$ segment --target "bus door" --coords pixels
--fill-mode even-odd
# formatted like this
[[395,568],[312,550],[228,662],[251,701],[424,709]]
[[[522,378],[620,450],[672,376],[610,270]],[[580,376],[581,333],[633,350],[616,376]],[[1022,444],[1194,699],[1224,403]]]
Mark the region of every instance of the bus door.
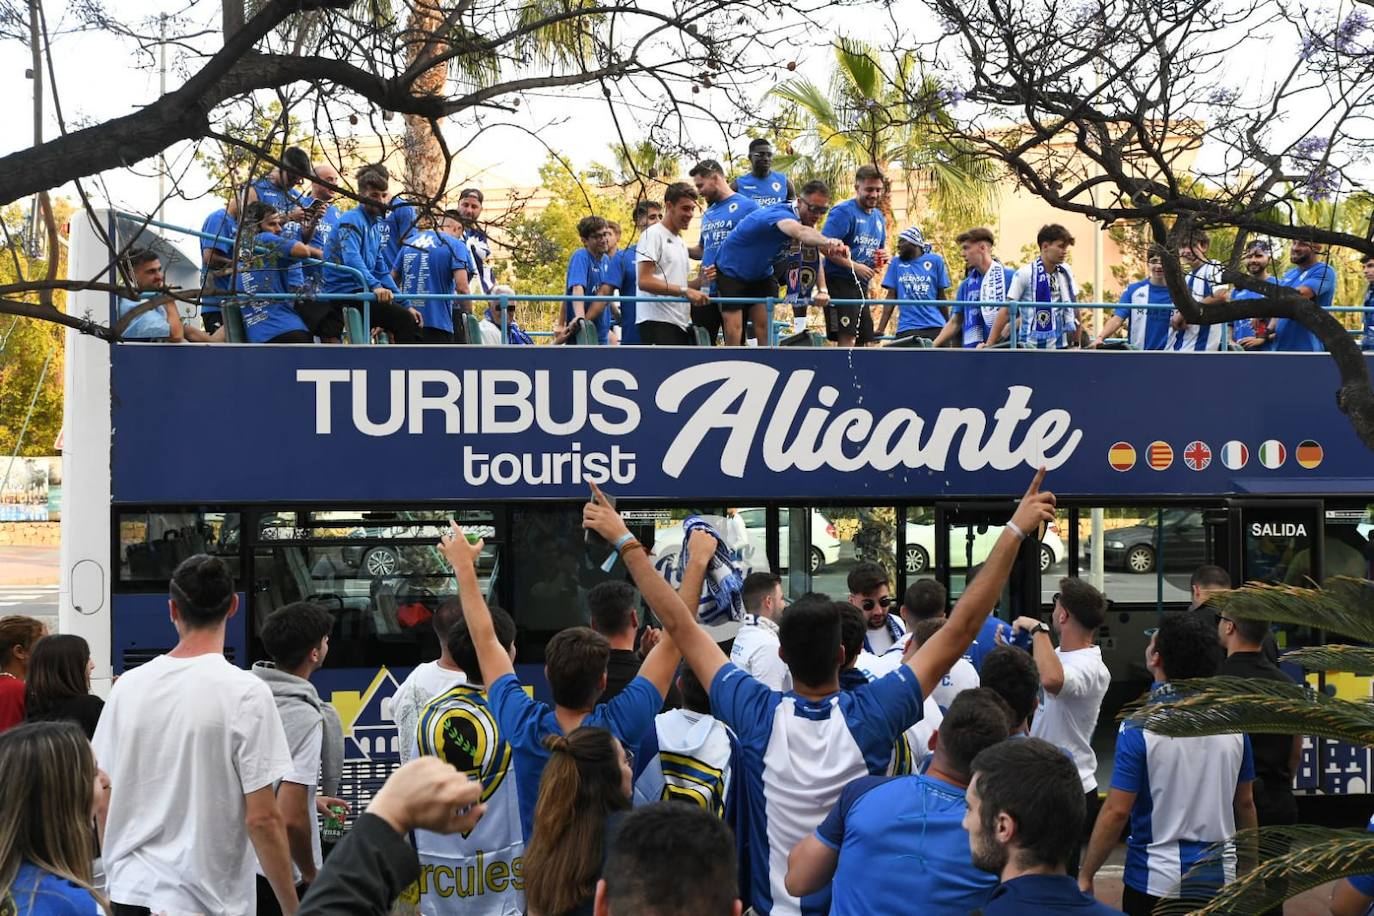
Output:
[[[946,586],[952,606],[964,590],[970,571],[986,561],[1015,507],[1015,502],[1008,501],[1003,503],[936,503],[933,517],[936,578]],[[1042,555],[1039,532],[1032,532],[1021,546],[998,608],[998,615],[1007,621],[1023,615],[1039,616],[1042,609],[1041,581]],[[911,528],[908,524],[908,544],[912,543]]]

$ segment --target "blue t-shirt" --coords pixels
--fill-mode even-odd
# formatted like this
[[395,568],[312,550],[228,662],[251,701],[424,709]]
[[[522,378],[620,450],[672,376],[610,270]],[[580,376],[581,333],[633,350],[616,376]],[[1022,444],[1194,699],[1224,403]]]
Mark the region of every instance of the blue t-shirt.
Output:
[[767,280],[773,277],[774,264],[791,242],[790,238],[777,227],[781,221],[799,219],[795,205],[789,201],[760,208],[741,218],[717,250],[715,263],[719,272],[741,281]]
[[983,659],[1000,644],[997,639],[997,634],[1001,633],[1003,642],[1012,643],[1012,636],[1010,627],[993,613],[987,618],[965,655],[980,673]]
[[[1232,323],[1232,330],[1233,340],[1238,343],[1242,339],[1259,336],[1254,325],[1255,320],[1264,321],[1263,319],[1238,319]],[[1246,290],[1237,289],[1232,293],[1231,302],[1240,301],[1248,299],[1257,299],[1264,298],[1261,294]],[[1259,351],[1266,351],[1275,349],[1272,341],[1255,348]]]
[[1018,877],[996,887],[982,912],[983,916],[1024,916],[1028,914],[1080,914],[1084,916],[1122,916],[1122,912],[1080,892],[1076,876],[1032,874]]
[[299,206],[300,195],[294,188],[284,189],[272,181],[270,177],[265,176],[254,181],[251,185],[259,201],[272,207],[284,215],[291,210]]
[[[940,254],[926,253],[917,256],[908,261],[895,257],[890,260],[882,281],[883,288],[894,290],[899,300],[935,300],[939,292],[952,285],[944,259]],[[899,305],[898,332],[923,328],[940,328],[946,320],[937,305]]]
[[1367,290],[1362,304],[1363,312],[1362,348],[1366,351],[1374,351],[1374,283]]
[[923,716],[921,686],[907,665],[873,682],[817,700],[771,690],[730,662],[719,670],[710,687],[710,702],[714,716],[734,730],[739,742],[744,810],[742,820],[750,872],[748,896],[758,913],[787,916],[822,911],[828,893],[817,894],[817,908],[788,894],[783,884],[790,850],[824,820],[847,784],[858,777],[885,773],[895,741]]
[[[361,293],[384,287],[394,292],[399,291],[382,256],[381,219],[369,216],[363,206],[359,206],[342,215],[323,249],[323,260],[352,268],[363,274],[361,282],[353,272],[334,269],[324,269],[323,291],[329,293]],[[360,282],[366,286],[365,290],[360,288]]]
[[783,173],[772,171],[767,176],[759,179],[751,171],[737,177],[734,182],[735,190],[756,202],[761,208],[789,200],[788,189],[788,179]]
[[[573,286],[582,286],[584,311],[594,299],[594,293],[602,284],[615,285],[611,261],[607,254],[594,256],[584,247],[576,250],[570,258],[565,278],[565,295],[573,295]],[[590,319],[596,328],[599,344],[606,345],[609,341],[609,332],[611,324],[611,310],[608,303],[596,318]],[[564,322],[574,321],[575,313],[571,302],[564,302]]]
[[[1163,350],[1168,340],[1172,313],[1172,300],[1167,286],[1152,284],[1146,279],[1130,284],[1122,294],[1114,314],[1128,320],[1128,338],[1132,347],[1142,350]],[[1170,306],[1166,308],[1149,309],[1140,307],[1146,305]]]
[[[307,244],[321,251],[325,251],[329,241],[340,220],[342,214],[336,205],[329,204],[316,222],[314,232]],[[321,288],[323,281],[323,267],[317,264],[302,265],[306,282],[311,289]],[[315,203],[314,199],[304,195],[301,200],[301,206],[308,209]]]
[[418,221],[419,210],[399,195],[390,200],[391,207],[381,219],[379,229],[382,245],[382,256],[389,270],[396,269],[402,244],[415,232]]
[[[842,240],[850,248],[850,259],[856,263],[874,267],[874,252],[886,246],[886,226],[884,214],[878,208],[866,213],[855,199],[849,199],[832,208],[826,218],[822,231],[825,236]],[[850,269],[827,260],[824,268],[828,277],[851,278]]]
[[[964,348],[976,348],[978,344],[985,342],[990,334],[998,311],[1005,306],[997,305],[978,305],[981,299],[984,274],[975,269],[970,269],[957,288],[955,298],[959,301],[973,304],[961,306],[962,338],[961,342]],[[1013,269],[1003,266],[1004,288],[1009,288],[1015,273]],[[992,266],[996,267],[999,262],[994,261]]]
[[[637,266],[635,260],[638,245],[631,245],[617,253],[620,273],[620,295],[629,297],[637,295]],[[632,345],[640,343],[640,337],[636,322],[636,303],[632,301],[623,301],[619,303],[621,331],[620,338],[621,343]]]
[[[529,696],[513,673],[499,677],[489,690],[487,703],[497,718],[501,737],[512,746],[522,826],[526,842],[530,839],[541,777],[551,753],[543,746],[543,739],[549,735],[563,735],[552,707]],[[651,728],[664,700],[652,683],[642,676],[637,676],[618,694],[606,703],[597,705],[581,725],[605,728],[630,749],[639,747]]]
[[[1331,308],[1335,291],[1336,279],[1335,271],[1325,262],[1317,262],[1305,268],[1291,267],[1278,281],[1279,285],[1294,288],[1306,286],[1314,291],[1316,304],[1323,309]],[[1317,336],[1296,320],[1279,318],[1275,320],[1276,334],[1273,349],[1280,352],[1323,352],[1324,348]]]
[[[296,243],[295,239],[269,232],[262,232],[255,238],[255,248],[265,251],[255,251],[249,263],[242,268],[239,275],[241,288],[248,294],[278,294],[287,292],[292,265],[299,268],[299,259],[290,256],[290,250]],[[262,300],[252,303],[245,301],[241,310],[245,333],[249,342],[263,343],[289,331],[308,330],[291,303],[285,300]]]
[[[396,269],[401,273],[401,294],[424,294],[453,295],[456,291],[454,271],[461,269],[471,272],[472,268],[469,254],[465,244],[452,235],[431,230],[425,230],[411,236],[401,247]],[[425,327],[452,332],[454,300],[424,299],[408,303],[421,312]]]
[[[128,339],[160,339],[170,337],[170,325],[164,305],[159,305],[144,312],[134,319],[121,336]],[[148,300],[134,300],[119,298],[117,304],[117,319],[121,319],[132,310]]]
[[716,263],[717,254],[721,245],[738,223],[747,215],[759,209],[759,205],[751,198],[735,192],[730,196],[707,207],[702,216],[700,231],[700,240],[702,248],[701,262],[703,269]]
[[997,876],[973,866],[969,836],[961,824],[967,810],[964,789],[932,776],[917,775],[894,777],[864,777],[847,784],[838,802],[814,833],[819,840],[840,854],[831,887],[831,916],[865,916],[872,913],[903,913],[919,900],[921,913],[962,915],[981,908],[998,882]]
[[[1368,897],[1374,897],[1374,874],[1365,874],[1348,877],[1347,881],[1358,891]],[[1367,832],[1374,833],[1374,817],[1371,818],[1367,826]]]
[[24,916],[97,916],[104,912],[89,891],[49,872],[24,859],[20,864],[7,897],[0,900],[0,912],[7,911],[3,903],[12,900],[16,908],[15,912]]
[[[215,251],[227,258],[233,259],[238,230],[238,223],[224,208],[209,214],[202,226],[201,231],[204,235],[215,236],[211,239],[201,238],[202,264],[202,288],[208,288],[229,293],[233,288],[232,275],[210,277],[211,266],[205,255],[205,251]],[[202,312],[211,313],[220,312],[220,297],[204,296],[202,300]]]

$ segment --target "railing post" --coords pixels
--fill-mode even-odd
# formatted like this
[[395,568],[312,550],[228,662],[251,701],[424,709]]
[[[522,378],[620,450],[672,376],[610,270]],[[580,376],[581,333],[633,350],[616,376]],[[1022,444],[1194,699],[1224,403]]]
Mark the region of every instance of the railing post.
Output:
[[501,340],[503,345],[509,344],[508,315],[509,300],[506,294],[501,294],[498,300],[498,307],[500,311],[501,319]]

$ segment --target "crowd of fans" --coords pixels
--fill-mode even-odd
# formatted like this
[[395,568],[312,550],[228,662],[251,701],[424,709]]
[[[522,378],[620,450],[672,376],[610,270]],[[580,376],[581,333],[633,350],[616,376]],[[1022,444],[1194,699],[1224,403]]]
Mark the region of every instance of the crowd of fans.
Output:
[[[920,579],[897,600],[881,567],[863,562],[850,573],[845,601],[810,593],[787,605],[776,574],[754,572],[743,581],[744,619],[727,647],[699,623],[697,607],[720,536],[703,527],[690,532],[681,587],[675,591],[600,492],[584,507],[584,528],[604,541],[629,579],[604,582],[589,595],[590,626],[561,630],[547,643],[544,668],[552,703],[537,701],[515,673],[516,622],[484,599],[475,564],[484,546],[454,526],[439,546],[457,578],[458,596],[433,615],[441,657],[414,669],[393,699],[403,763],[326,858],[321,847],[321,818],[342,819],[350,806],[338,794],[344,740],[339,720],[309,679],[327,659],[332,615],[310,600],[279,607],[257,625],[267,659],[244,672],[224,658],[226,620],[239,610],[235,584],[222,560],[198,554],[178,565],[168,586],[177,647],[121,675],[105,703],[90,695],[91,652],[79,636],[50,635],[31,617],[0,617],[0,913],[386,913],[403,893],[426,914],[660,914],[664,916],[905,912],[1014,914],[1118,912],[1095,898],[1095,878],[1125,832],[1122,912],[1145,915],[1166,897],[1204,900],[1256,860],[1242,829],[1296,821],[1292,784],[1301,742],[1285,736],[1164,737],[1129,719],[1118,734],[1110,784],[1101,798],[1092,739],[1110,678],[1094,638],[1108,611],[1103,594],[1078,578],[1061,579],[1047,622],[1029,615],[1003,622],[996,609],[1024,536],[1054,516],[1054,495],[1040,490],[1041,471],[951,610],[943,585]],[[1190,609],[1161,616],[1143,659],[1154,680],[1146,704],[1175,695],[1176,684],[1218,674],[1283,681],[1267,624],[1214,613],[1207,599],[1232,585],[1222,569],[1206,566],[1194,573]],[[1332,905],[1343,916],[1374,903],[1370,879],[1341,882]],[[636,643],[641,601],[662,625]]]
[[[554,342],[622,344],[769,343],[772,302],[791,307],[795,332],[805,332],[809,308],[821,308],[828,338],[843,347],[865,346],[887,337],[894,310],[893,343],[984,348],[1011,343],[1033,348],[1106,347],[1195,352],[1223,350],[1321,352],[1318,338],[1294,319],[1241,319],[1230,324],[1190,325],[1172,305],[1158,245],[1148,251],[1148,276],[1128,286],[1096,336],[1089,332],[1076,305],[1080,296],[1066,258],[1075,238],[1061,225],[1049,223],[1037,233],[1038,256],[1015,270],[996,258],[994,233],[978,226],[957,236],[964,269],[954,273],[915,225],[902,229],[890,256],[886,215],[879,209],[887,179],[874,165],[857,169],[853,197],[833,205],[827,184],[813,180],[798,187],[772,167],[773,149],[760,138],[749,145],[750,171],[728,180],[720,162],[706,158],[693,166],[687,180],[667,183],[662,202],[641,199],[633,210],[633,234],[627,238],[617,222],[588,215],[576,226],[582,246],[569,254]],[[200,324],[181,320],[174,300],[121,301],[120,315],[133,315],[123,334],[129,338],[222,341],[223,294],[234,293],[248,342],[338,342],[344,334],[346,306],[369,315],[373,330],[398,343],[532,343],[511,299],[453,300],[453,295],[513,295],[493,278],[491,241],[480,223],[484,197],[477,187],[461,190],[456,208],[433,214],[394,194],[385,165],[365,165],[354,177],[359,206],[343,212],[335,203],[340,177],[334,168],[290,147],[278,168],[241,189],[202,225],[202,294]],[[1337,276],[1317,243],[1294,241],[1284,270],[1270,242],[1258,239],[1247,246],[1242,263],[1252,280],[1288,286],[1327,309],[1333,305]],[[1259,297],[1262,293],[1221,284],[1221,265],[1208,258],[1209,236],[1197,231],[1177,252],[1192,294],[1202,304]],[[140,291],[161,289],[164,279],[155,253],[137,249],[126,256],[128,278]],[[1374,258],[1364,260],[1363,346],[1374,351]],[[875,326],[872,308],[855,300],[887,298]],[[699,215],[699,241],[689,247],[683,235]],[[371,293],[369,310],[347,297]]]

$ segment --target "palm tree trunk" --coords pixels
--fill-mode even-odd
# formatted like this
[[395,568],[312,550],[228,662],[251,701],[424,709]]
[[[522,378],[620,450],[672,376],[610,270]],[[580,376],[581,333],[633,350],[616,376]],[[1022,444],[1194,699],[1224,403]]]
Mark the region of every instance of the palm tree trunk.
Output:
[[[444,190],[442,186],[447,166],[442,146],[428,119],[406,114],[404,146],[406,191],[416,200],[437,200]],[[407,65],[411,64],[429,44],[430,35],[442,25],[443,17],[438,0],[415,0],[406,29]],[[444,95],[448,74],[447,64],[441,64],[424,71],[413,83],[414,94]]]

